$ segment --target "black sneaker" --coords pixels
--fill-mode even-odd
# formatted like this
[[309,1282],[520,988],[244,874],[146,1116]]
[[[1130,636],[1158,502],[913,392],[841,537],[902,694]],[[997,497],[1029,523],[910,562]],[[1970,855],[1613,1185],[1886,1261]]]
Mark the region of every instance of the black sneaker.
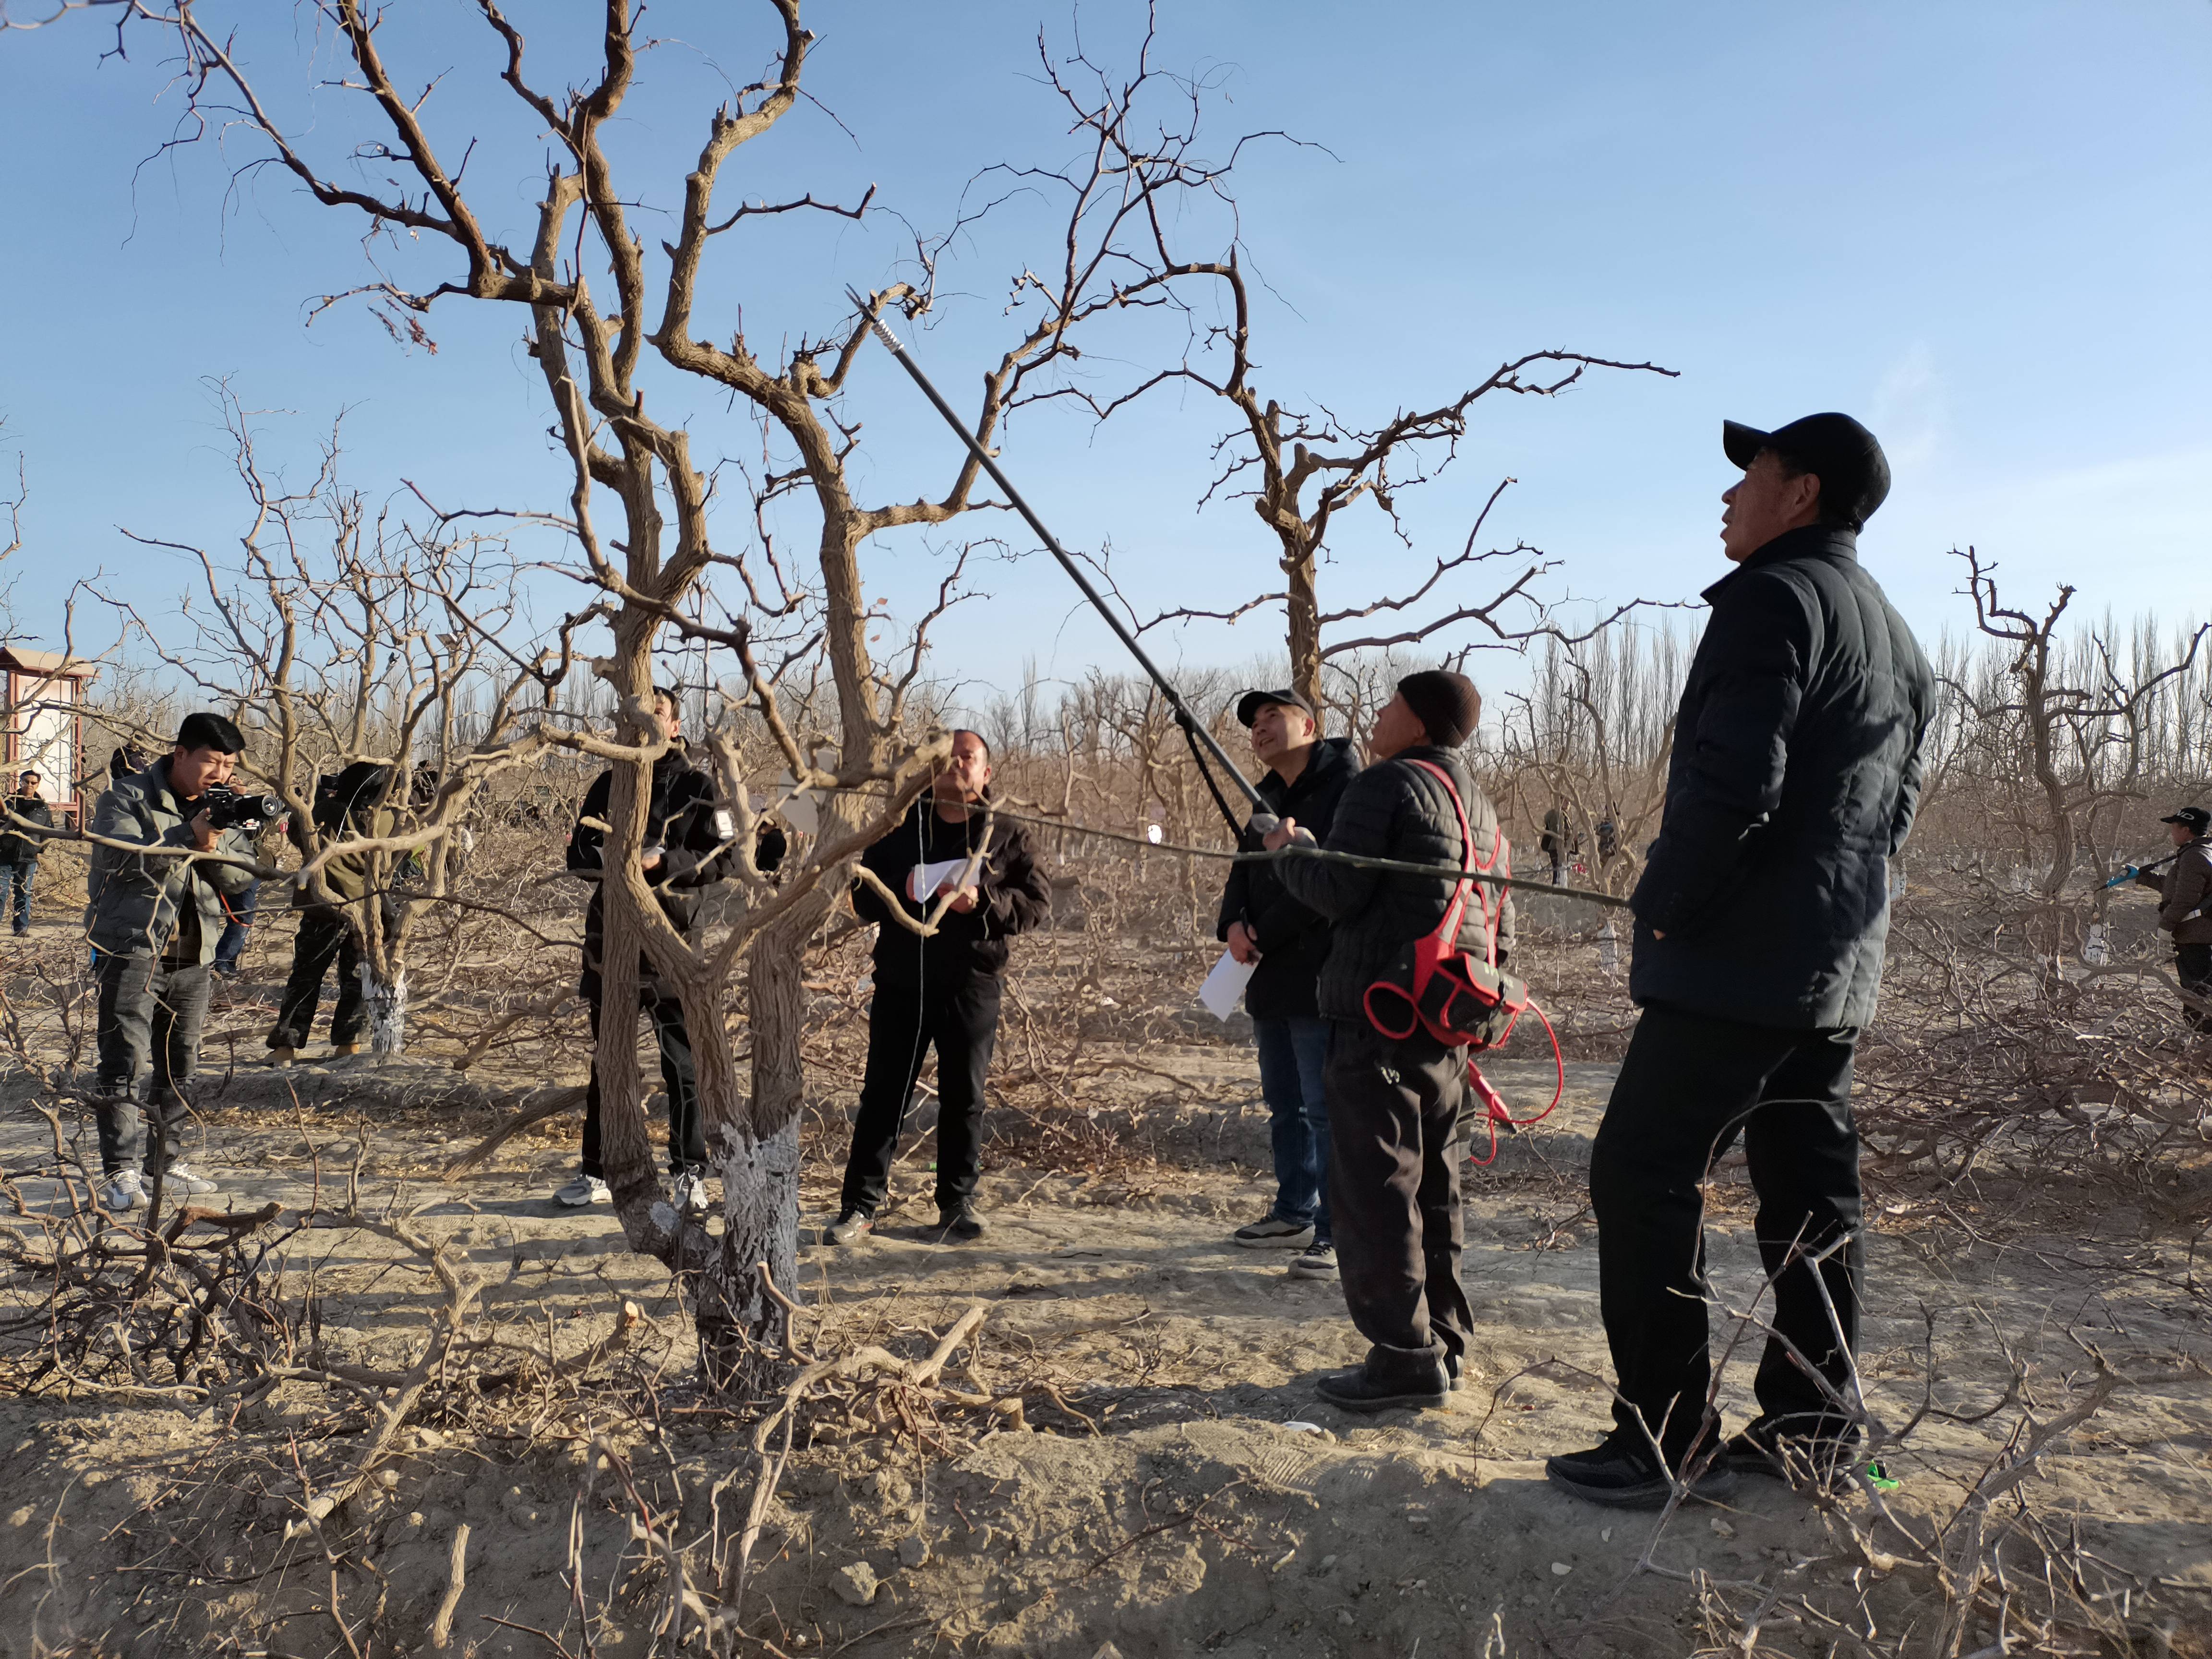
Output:
[[1397,1376],[1377,1376],[1364,1365],[1322,1376],[1316,1386],[1321,1399],[1342,1409],[1360,1412],[1376,1412],[1396,1408],[1422,1409],[1443,1407],[1448,1397],[1449,1383],[1441,1362],[1431,1362],[1425,1370],[1413,1368]]
[[[1650,1510],[1663,1507],[1674,1493],[1675,1483],[1647,1447],[1633,1445],[1618,1432],[1597,1446],[1583,1452],[1555,1455],[1547,1460],[1546,1474],[1553,1484],[1579,1498],[1607,1507]],[[1733,1495],[1738,1483],[1737,1470],[1708,1447],[1698,1452],[1698,1468],[1687,1477],[1689,1499],[1715,1503]]]
[[1234,1231],[1231,1241],[1242,1247],[1252,1249],[1283,1248],[1304,1250],[1314,1243],[1315,1230],[1311,1223],[1295,1223],[1271,1212],[1260,1220]]
[[872,1232],[872,1218],[865,1212],[849,1209],[842,1212],[835,1222],[824,1229],[823,1239],[825,1243],[843,1246],[857,1243]]
[[971,1206],[964,1204],[955,1209],[939,1211],[939,1230],[944,1237],[968,1243],[981,1237],[985,1231],[985,1224]]
[[1725,1443],[1722,1454],[1729,1467],[1736,1473],[1782,1481],[1791,1486],[1831,1489],[1849,1482],[1856,1453],[1856,1442],[1832,1436],[1796,1435],[1777,1432],[1771,1425],[1755,1422]]

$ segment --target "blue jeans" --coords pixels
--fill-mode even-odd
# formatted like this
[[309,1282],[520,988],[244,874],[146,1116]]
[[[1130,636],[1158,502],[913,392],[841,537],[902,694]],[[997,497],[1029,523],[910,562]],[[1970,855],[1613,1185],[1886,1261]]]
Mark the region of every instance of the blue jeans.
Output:
[[228,920],[217,944],[212,963],[219,970],[236,969],[255,918],[259,883],[256,881],[237,897],[226,897],[224,902]]
[[9,907],[11,883],[13,887],[13,929],[19,933],[27,932],[30,925],[32,887],[37,866],[34,861],[18,863],[0,863],[0,913],[4,913]]
[[1262,1094],[1270,1109],[1272,1151],[1278,1189],[1273,1213],[1281,1219],[1315,1225],[1316,1243],[1329,1242],[1333,1237],[1328,1204],[1327,1174],[1329,1160],[1329,1126],[1323,1083],[1329,1038],[1329,1022],[1318,1018],[1254,1020]]

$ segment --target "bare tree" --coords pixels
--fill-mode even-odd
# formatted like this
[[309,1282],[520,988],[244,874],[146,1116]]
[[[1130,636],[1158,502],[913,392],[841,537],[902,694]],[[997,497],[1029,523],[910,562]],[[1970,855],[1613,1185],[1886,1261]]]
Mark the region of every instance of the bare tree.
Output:
[[[1293,143],[1282,132],[1247,133],[1215,160],[1202,151],[1203,82],[1164,76],[1152,64],[1153,37],[1148,29],[1131,76],[1121,80],[1079,49],[1060,61],[1039,35],[1041,70],[1082,148],[1067,167],[994,169],[1063,202],[1066,246],[1048,275],[1026,270],[1015,286],[1014,301],[1040,301],[1060,326],[1012,403],[1069,398],[1101,420],[1162,387],[1194,386],[1225,402],[1232,422],[1212,452],[1220,469],[1200,505],[1219,496],[1246,499],[1275,538],[1284,586],[1223,611],[1178,607],[1140,623],[1139,630],[1199,618],[1231,622],[1269,605],[1285,605],[1291,687],[1322,708],[1323,661],[1333,656],[1417,644],[1459,629],[1486,643],[1519,646],[1536,637],[1587,637],[1635,607],[1614,605],[1588,626],[1564,630],[1541,582],[1558,563],[1528,544],[1482,547],[1486,522],[1511,478],[1493,488],[1457,552],[1443,554],[1410,592],[1323,609],[1317,568],[1340,515],[1370,500],[1401,542],[1413,545],[1397,505],[1402,492],[1435,478],[1457,457],[1473,408],[1495,393],[1554,398],[1597,368],[1674,375],[1672,369],[1557,349],[1523,353],[1443,400],[1402,406],[1386,419],[1362,422],[1322,408],[1299,414],[1261,387],[1254,350],[1254,298],[1230,176],[1244,149],[1264,139]],[[1072,369],[1079,353],[1063,337],[1077,324],[1120,313],[1178,319],[1184,337],[1178,359],[1112,392],[1071,373],[1056,380],[1036,373],[1054,365]],[[1175,245],[1194,221],[1192,207],[1210,203],[1219,208],[1220,250],[1208,257],[1186,258]],[[1459,595],[1466,579],[1504,568],[1480,599]]]
[[[1966,565],[1978,629],[2002,650],[1992,673],[1970,679],[1954,665],[1943,684],[1957,705],[1946,743],[1964,739],[1979,749],[1984,776],[2020,782],[2014,799],[2024,854],[2044,866],[2036,889],[2054,934],[2042,942],[2047,951],[2069,945],[2061,900],[2081,854],[2087,853],[2100,879],[2110,872],[2109,837],[2118,807],[2142,799],[2160,713],[2192,671],[2210,624],[2196,626],[2172,655],[2160,661],[2139,649],[2129,660],[2109,622],[2084,634],[2071,653],[2063,624],[2076,589],[2063,584],[2040,615],[2001,601],[1993,564],[1971,547],[1954,555]],[[2100,917],[2106,897],[2100,884],[2090,908]]]
[[[240,172],[277,167],[321,205],[364,222],[377,261],[370,281],[316,301],[315,310],[362,299],[402,337],[428,341],[425,320],[441,306],[471,301],[518,308],[572,475],[564,512],[514,515],[554,527],[574,550],[557,563],[585,594],[561,627],[562,650],[521,661],[552,699],[580,629],[602,629],[611,642],[587,660],[617,701],[612,733],[545,726],[548,739],[613,765],[607,843],[605,998],[616,1009],[634,1005],[641,956],[678,996],[693,1036],[706,1132],[723,1177],[726,1229],[716,1240],[662,1200],[648,1153],[635,1045],[626,1020],[606,1021],[597,1050],[609,1178],[629,1241],[688,1274],[710,1375],[755,1385],[772,1369],[786,1327],[777,1290],[795,1263],[803,949],[830,907],[839,872],[919,793],[943,744],[909,732],[907,718],[929,618],[916,626],[905,672],[887,675],[871,657],[859,557],[861,544],[892,530],[943,524],[977,507],[975,461],[963,455],[938,495],[872,507],[856,498],[848,470],[860,432],[837,409],[867,333],[848,312],[761,356],[733,316],[710,328],[696,314],[703,273],[720,238],[794,214],[864,215],[873,192],[848,205],[815,198],[719,205],[717,191],[732,155],[775,131],[797,106],[809,46],[798,0],[763,0],[775,37],[769,69],[704,116],[702,145],[657,252],[631,228],[633,206],[650,195],[625,183],[613,147],[643,48],[634,0],[610,0],[589,83],[555,95],[534,77],[523,32],[493,0],[476,3],[520,129],[553,143],[527,248],[502,242],[462,177],[475,134],[442,142],[433,131],[450,82],[399,70],[380,49],[381,15],[356,0],[319,0],[314,11],[348,63],[344,101],[310,133],[289,131],[246,70],[250,42],[205,25],[195,0],[128,0],[118,9],[124,42],[149,27],[174,44],[188,112],[179,143],[220,129],[228,145],[258,145]],[[736,743],[712,744],[740,866],[722,929],[685,938],[659,911],[639,864],[650,768],[666,746],[649,714],[655,646],[670,636],[727,652],[790,789],[818,795],[819,830],[772,883],[751,866],[754,794]],[[710,524],[716,482],[694,459],[686,397],[735,398],[761,424],[767,464],[750,483],[755,523],[787,498],[809,502],[819,527],[805,576],[764,537],[751,556],[718,544]],[[1054,359],[1081,312],[1050,306],[1024,323],[983,379],[971,430],[988,447],[1034,368]],[[818,656],[827,672],[836,729],[820,733],[787,720],[788,689]],[[915,245],[914,280],[884,288],[869,303],[919,316],[930,308],[939,241]],[[720,1007],[741,963],[746,969],[751,1088],[742,1087]],[[648,393],[645,368],[655,361],[676,379]],[[1071,247],[1092,234],[1079,216],[1068,221]],[[444,535],[466,510],[452,507],[432,526]]]

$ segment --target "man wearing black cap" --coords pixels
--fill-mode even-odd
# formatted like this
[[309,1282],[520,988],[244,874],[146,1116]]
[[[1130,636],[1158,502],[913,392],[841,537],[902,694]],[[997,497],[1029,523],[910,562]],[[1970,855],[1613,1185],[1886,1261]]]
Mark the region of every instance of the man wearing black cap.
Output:
[[[1452,883],[1297,858],[1278,866],[1289,893],[1332,921],[1331,941],[1317,985],[1319,1012],[1332,1023],[1325,1082],[1329,1116],[1329,1198],[1346,1302],[1356,1328],[1372,1345],[1361,1367],[1323,1377],[1317,1389],[1326,1401],[1352,1411],[1441,1405],[1463,1365],[1473,1317],[1457,1273],[1463,1240],[1456,1142],[1459,1112],[1468,1088],[1465,1056],[1418,1027],[1406,1038],[1389,1038],[1369,1020],[1364,996],[1376,981],[1399,975],[1413,945],[1443,924],[1453,892]],[[1458,752],[1480,720],[1480,698],[1464,675],[1432,670],[1407,676],[1376,718],[1368,746],[1375,762],[1347,783],[1323,844],[1331,850],[1450,868],[1501,866],[1504,849],[1493,804],[1474,784]],[[1514,939],[1510,890],[1474,886],[1461,926],[1459,948],[1504,965]],[[1289,818],[1264,841],[1271,850],[1313,836]]]
[[[1216,931],[1237,962],[1255,964],[1244,998],[1254,1024],[1262,1095],[1269,1109],[1276,1194],[1267,1215],[1233,1233],[1234,1242],[1247,1248],[1300,1249],[1288,1271],[1298,1278],[1334,1279],[1337,1272],[1327,1191],[1328,1123],[1323,1084],[1329,1027],[1319,1012],[1316,986],[1330,938],[1327,919],[1289,894],[1274,864],[1237,864],[1230,867]],[[1345,787],[1357,770],[1349,738],[1321,739],[1316,714],[1306,699],[1291,690],[1251,690],[1239,699],[1237,717],[1250,732],[1254,755],[1268,769],[1256,787],[1272,812],[1326,832]],[[1247,827],[1239,849],[1256,852],[1262,838]]]
[[[1723,495],[1723,547],[1738,568],[1705,592],[1712,611],[1681,693],[1661,828],[1632,901],[1637,924],[1630,992],[1643,1011],[1593,1147],[1590,1192],[1600,1234],[1601,1306],[1618,1379],[1613,1435],[1592,1450],[1550,1459],[1549,1478],[1582,1498],[1620,1507],[1659,1507],[1680,1480],[1697,1498],[1723,1498],[1743,1472],[1784,1477],[1837,1468],[1856,1432],[1840,1409],[1856,1338],[1863,1266],[1856,1133],[1849,1103],[1856,1036],[1874,1012],[1887,926],[1888,860],[1905,842],[1918,801],[1923,738],[1934,706],[1934,678],[1915,640],[1856,556],[1856,532],[1888,491],[1888,465],[1872,434],[1847,416],[1824,413],[1768,433],[1728,422],[1723,448],[1745,476]],[[1759,1416],[1723,1447],[1707,1404],[1711,1377],[1701,1254],[1701,1178],[1741,1133],[1759,1203],[1754,1230],[1772,1287],[1773,1330],[1755,1379]]]
[[[2185,996],[2212,1001],[2212,814],[2199,806],[2187,806],[2162,819],[2178,851],[2165,872],[2137,871],[2135,881],[2160,893],[2159,926],[2173,935],[2178,979]],[[2212,1030],[2212,1013],[2185,1001],[2184,1020],[2197,1031]]]

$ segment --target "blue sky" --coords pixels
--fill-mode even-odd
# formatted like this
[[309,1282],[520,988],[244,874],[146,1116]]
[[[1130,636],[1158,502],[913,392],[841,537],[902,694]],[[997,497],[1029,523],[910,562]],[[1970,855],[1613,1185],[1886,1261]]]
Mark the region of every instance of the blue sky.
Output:
[[[2212,369],[2212,7],[2199,0],[2033,3],[1318,4],[1165,3],[1155,63],[1216,87],[1206,128],[1222,150],[1238,132],[1280,127],[1326,149],[1258,149],[1237,184],[1247,250],[1270,289],[1256,326],[1265,382],[1287,403],[1379,422],[1401,406],[1442,401],[1510,355],[1547,345],[1668,365],[1680,376],[1596,375],[1561,398],[1484,404],[1453,471],[1408,499],[1409,552],[1365,510],[1340,521],[1324,603],[1376,597],[1456,544],[1498,479],[1515,476],[1489,539],[1535,543],[1565,562],[1553,590],[1592,601],[1690,597],[1717,574],[1721,419],[1770,424],[1832,406],[1860,414],[1887,445],[1897,485],[1863,542],[1866,560],[1924,635],[1967,620],[1947,548],[1977,543],[2023,598],[2071,580],[2089,610],[2204,611]],[[118,529],[219,545],[244,519],[206,376],[228,376],[276,452],[301,459],[343,408],[351,480],[379,495],[410,479],[441,502],[554,506],[567,488],[516,316],[447,301],[430,321],[440,351],[404,353],[356,306],[307,322],[310,298],[366,279],[359,221],[318,208],[273,172],[234,185],[211,144],[141,163],[174,128],[177,97],[149,36],[129,61],[100,60],[106,29],[84,19],[0,40],[1,454],[21,450],[32,491],[13,592],[18,635],[53,641],[69,584],[96,571],[147,603],[186,586],[180,560],[135,548]],[[877,198],[924,230],[950,222],[968,179],[993,161],[1065,159],[1071,144],[1035,72],[1038,28],[1064,52],[1075,12],[1059,3],[891,9],[848,2],[812,7],[808,86],[835,116],[803,109],[731,173],[732,191]],[[1228,604],[1273,580],[1272,542],[1241,502],[1196,511],[1219,409],[1170,395],[1096,430],[1062,411],[1018,423],[1003,459],[1066,542],[1113,549],[1116,579],[1143,605]],[[749,79],[771,40],[746,7],[668,4],[617,145],[641,228],[677,199],[724,71]],[[412,83],[447,76],[428,108],[441,144],[481,139],[469,183],[495,228],[522,234],[544,146],[495,82],[483,33],[455,0],[393,6],[386,52]],[[896,270],[907,231],[888,214],[865,226],[789,218],[720,248],[701,319],[720,336],[742,315],[756,343],[836,320],[842,286]],[[981,598],[940,627],[938,672],[982,685],[1074,674],[1114,649],[1048,563],[992,564]],[[1039,205],[1018,200],[951,250],[940,313],[916,349],[957,402],[1004,343],[1006,278],[1053,252]],[[847,411],[868,423],[857,483],[871,500],[942,487],[954,453],[894,364],[877,352],[854,381]],[[305,15],[234,7],[260,83],[325,154],[357,129]],[[758,438],[724,406],[664,378],[647,390],[708,455],[756,453]],[[908,533],[867,554],[870,589],[906,610],[936,586],[940,560]],[[1245,661],[1279,639],[1273,616],[1190,629],[1163,652],[1190,663]],[[515,5],[539,62],[583,73],[582,8]],[[1124,62],[1139,8],[1092,2],[1079,17],[1102,61]],[[1131,334],[1091,367],[1109,385],[1159,345]],[[427,284],[453,264],[401,249],[398,266]],[[741,544],[746,515],[732,509],[717,533]]]

